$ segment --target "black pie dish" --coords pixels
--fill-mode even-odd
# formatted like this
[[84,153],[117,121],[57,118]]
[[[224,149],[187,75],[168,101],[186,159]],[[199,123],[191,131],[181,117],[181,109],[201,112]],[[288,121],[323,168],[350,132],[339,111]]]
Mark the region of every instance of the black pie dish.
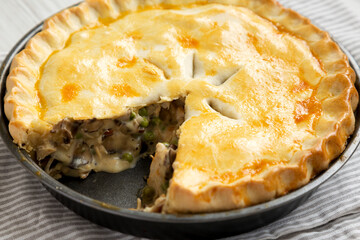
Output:
[[[68,178],[57,181],[44,172],[31,158],[27,152],[18,148],[13,142],[8,130],[8,121],[4,113],[4,98],[6,91],[6,81],[12,60],[16,54],[22,50],[28,41],[32,37],[42,29],[42,23],[33,29],[18,42],[5,59],[0,69],[1,118],[0,127],[0,133],[4,142],[22,166],[32,173],[57,200],[76,213],[89,220],[98,224],[117,231],[142,237],[169,239],[209,239],[230,236],[249,231],[265,225],[286,215],[307,200],[312,193],[323,183],[338,171],[349,159],[356,149],[360,141],[360,115],[360,111],[356,111],[356,124],[354,133],[349,139],[346,149],[339,158],[333,161],[328,169],[313,179],[306,185],[286,195],[265,203],[237,210],[215,213],[184,215],[175,215],[140,212],[128,209],[136,207],[136,200],[138,192],[145,184],[142,177],[148,173],[150,162],[146,160],[139,161],[136,167],[118,174],[94,173],[84,180]],[[347,54],[351,64],[356,73],[356,88],[360,93],[360,69],[355,60],[347,50],[342,47],[343,51]]]

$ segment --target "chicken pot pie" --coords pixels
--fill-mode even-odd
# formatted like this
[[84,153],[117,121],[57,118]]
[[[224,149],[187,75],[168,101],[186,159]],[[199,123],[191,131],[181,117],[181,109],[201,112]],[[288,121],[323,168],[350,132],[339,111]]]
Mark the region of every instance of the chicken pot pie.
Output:
[[9,122],[9,129],[15,143],[30,152],[35,152],[38,163],[50,174],[56,178],[66,175],[84,178],[92,171],[120,172],[135,165],[137,160],[146,153],[154,155],[146,187],[142,190],[144,210],[167,213],[206,212],[227,210],[249,206],[276,198],[306,184],[344,150],[348,138],[354,130],[354,112],[358,103],[358,94],[354,86],[355,76],[345,55],[326,33],[313,26],[309,20],[271,0],[216,0],[212,1],[136,0],[88,0],[75,7],[60,12],[45,22],[43,30],[30,40],[25,49],[15,57],[7,83],[7,93],[5,97],[5,111]]

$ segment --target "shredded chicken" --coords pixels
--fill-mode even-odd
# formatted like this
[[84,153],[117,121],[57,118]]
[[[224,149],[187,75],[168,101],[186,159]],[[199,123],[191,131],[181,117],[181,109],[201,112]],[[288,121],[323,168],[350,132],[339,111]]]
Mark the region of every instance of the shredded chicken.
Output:
[[155,198],[159,197],[160,195],[165,194],[169,185],[169,182],[172,176],[173,171],[172,166],[176,156],[176,146],[174,145],[167,146],[162,143],[158,143],[156,147],[156,153],[152,161],[150,168],[150,173],[149,177],[147,181],[148,186],[153,188],[155,191]]

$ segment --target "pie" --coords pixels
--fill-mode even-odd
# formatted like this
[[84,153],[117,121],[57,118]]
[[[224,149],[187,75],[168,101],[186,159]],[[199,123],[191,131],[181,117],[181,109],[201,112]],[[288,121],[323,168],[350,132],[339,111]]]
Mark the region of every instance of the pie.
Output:
[[358,103],[358,94],[354,86],[355,76],[346,56],[326,32],[320,30],[304,17],[272,0],[216,0],[212,1],[136,0],[88,0],[79,5],[56,14],[45,22],[43,30],[30,40],[25,49],[14,58],[7,82],[7,93],[5,97],[5,110],[9,123],[9,129],[15,143],[30,152],[36,153],[36,160],[52,177],[59,178],[63,175],[84,178],[92,171],[119,172],[135,166],[137,160],[148,154],[153,158],[146,186],[142,191],[142,210],[169,213],[195,213],[220,211],[245,207],[274,199],[306,184],[318,173],[328,168],[330,162],[342,153],[355,125],[354,111]]

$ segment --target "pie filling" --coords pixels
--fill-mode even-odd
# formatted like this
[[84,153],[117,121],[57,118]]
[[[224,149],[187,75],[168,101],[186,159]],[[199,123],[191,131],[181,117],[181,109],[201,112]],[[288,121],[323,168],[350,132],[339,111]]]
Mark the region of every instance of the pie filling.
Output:
[[[120,117],[112,119],[103,119],[77,120],[66,118],[54,126],[50,133],[45,137],[42,143],[36,150],[37,159],[48,174],[57,179],[61,178],[62,175],[74,177],[86,178],[91,171],[119,172],[135,166],[137,161],[141,158],[155,153],[155,156],[163,155],[164,148],[171,149],[172,162],[175,158],[175,150],[177,147],[179,126],[184,122],[184,99],[179,99],[174,101],[151,105],[138,109],[129,110],[126,114]],[[169,161],[162,161],[161,164],[169,168]],[[154,184],[153,188],[158,189],[158,184]],[[166,173],[167,181],[170,179],[168,173]],[[156,147],[156,143],[161,143],[160,147]]]

